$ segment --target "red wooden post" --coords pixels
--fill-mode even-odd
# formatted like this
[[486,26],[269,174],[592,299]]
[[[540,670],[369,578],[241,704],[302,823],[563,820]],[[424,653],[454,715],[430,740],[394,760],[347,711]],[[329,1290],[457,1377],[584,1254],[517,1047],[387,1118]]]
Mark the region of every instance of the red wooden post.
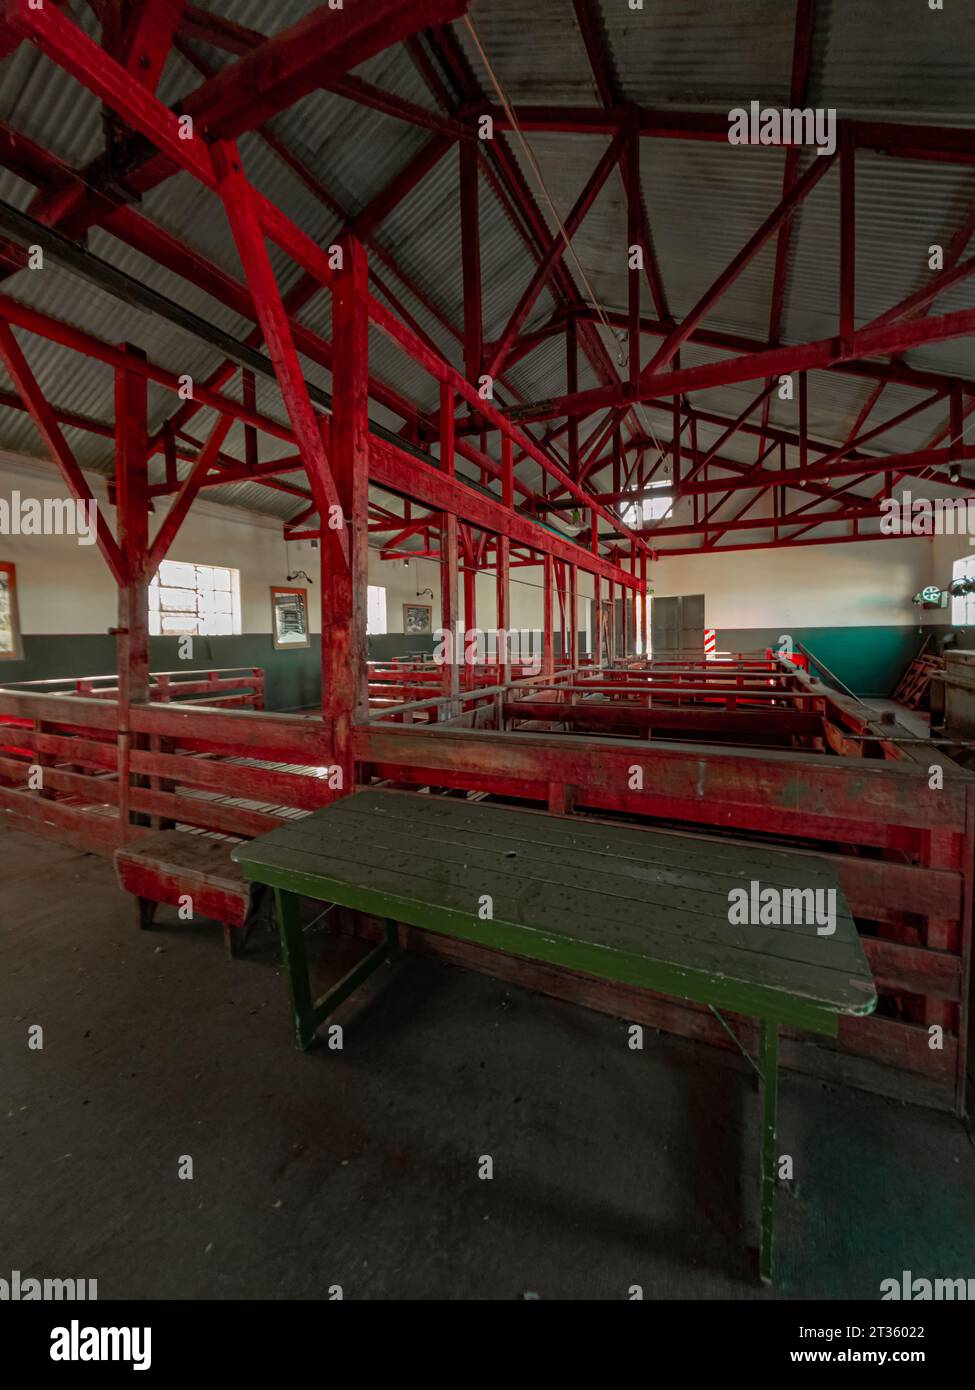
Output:
[[602,666],[602,633],[603,627],[602,620],[601,581],[599,575],[593,575],[594,592],[592,614],[592,648],[590,655],[596,666]]
[[509,571],[510,541],[507,536],[497,536],[496,582],[496,609],[498,679],[499,683],[507,683],[511,678],[510,645],[509,633],[510,625],[510,604]]
[[441,522],[441,625],[444,636],[443,659],[441,682],[443,693],[452,697],[451,702],[445,712],[447,717],[458,712],[459,674],[458,662],[462,659],[462,641],[459,649],[458,618],[459,602],[458,529],[457,516],[444,512]]
[[544,557],[543,601],[543,674],[550,678],[554,672],[553,617],[554,562],[551,555],[547,554]]
[[[497,572],[496,576],[497,594],[497,613],[496,624],[499,632],[498,643],[499,681],[506,683],[511,680],[510,639],[510,590],[509,577],[510,537],[498,534],[497,539]],[[505,507],[512,509],[514,498],[513,449],[511,435],[506,433],[502,435],[501,444],[502,476],[502,502]]]
[[647,559],[645,550],[640,552],[640,577],[644,586],[639,600],[641,617],[640,621],[641,647],[642,653],[645,659],[648,655],[648,601],[646,585],[647,577]]
[[[332,318],[334,339],[333,395],[334,399],[331,435],[331,465],[348,539],[349,564],[344,566],[333,548],[322,546],[322,608],[323,710],[333,722],[333,754],[342,767],[345,789],[353,791],[352,724],[368,716],[366,621],[368,570],[368,473],[369,469],[367,259],[361,243],[347,234],[341,241],[342,263],[334,281]],[[325,528],[330,524],[327,515],[321,519]]]
[[578,662],[577,638],[578,628],[577,618],[578,600],[578,569],[576,565],[570,563],[568,570],[568,655],[570,667],[574,669]]
[[[129,839],[130,758],[134,739],[131,723],[131,707],[149,702],[148,605],[148,474],[147,381],[142,375],[119,368],[115,374],[115,413],[116,445],[115,472],[119,547],[125,562],[125,575],[118,588],[117,662],[118,666],[118,810],[121,841]],[[142,355],[127,344],[124,351],[134,358]]]
[[464,573],[464,627],[465,631],[464,648],[464,687],[469,690],[475,686],[477,651],[476,647],[470,647],[470,660],[468,656],[467,633],[473,633],[477,626],[476,605],[476,584],[477,568],[472,549],[468,549],[465,556]]

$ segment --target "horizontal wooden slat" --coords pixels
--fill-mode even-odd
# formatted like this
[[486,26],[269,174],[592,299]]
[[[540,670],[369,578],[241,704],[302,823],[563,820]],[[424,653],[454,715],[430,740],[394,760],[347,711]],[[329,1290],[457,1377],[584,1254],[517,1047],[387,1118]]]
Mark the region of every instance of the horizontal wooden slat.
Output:
[[920,995],[958,1002],[961,996],[962,962],[960,956],[873,937],[861,937],[865,954],[880,988],[895,991],[901,990]]
[[44,732],[25,731],[25,741],[39,753],[51,755],[67,762],[91,764],[108,769],[116,769],[118,760],[117,745],[114,739],[110,741],[99,741],[82,738],[72,738]]
[[[44,835],[88,852],[110,856],[122,841],[121,827],[116,816],[37,797],[32,794],[0,788],[0,808],[9,823],[21,829]],[[133,838],[144,832],[133,827],[128,838]]]
[[840,1020],[839,1040],[841,1044],[862,1055],[875,1058],[892,1066],[950,1082],[955,1081],[957,1062],[957,1039],[945,1032],[941,1049],[930,1047],[929,1028],[876,1015],[870,1018],[845,1018]]
[[329,788],[327,778],[314,777],[299,772],[291,773],[239,765],[225,760],[215,760],[133,750],[129,758],[133,774],[147,774],[223,793],[310,810],[318,809],[332,802],[337,794]]
[[[118,804],[118,786],[114,779],[69,772],[54,767],[42,766],[42,787],[45,792],[58,791],[71,793],[95,804]],[[28,775],[31,764],[0,756],[0,777],[26,787]],[[34,796],[39,793],[35,790],[27,793]]]
[[26,693],[0,688],[0,715],[57,723],[62,723],[81,728],[116,729],[118,725],[118,714],[116,705],[110,701],[63,695]]
[[174,821],[243,837],[256,837],[279,827],[282,819],[262,812],[228,805],[205,798],[198,798],[134,787],[130,791],[130,805],[132,810]]
[[225,751],[243,755],[293,761],[309,765],[328,765],[331,759],[330,725],[319,717],[273,714],[248,710],[229,712],[204,706],[183,707],[178,704],[159,703],[151,705],[133,706],[129,722],[133,730],[174,738],[185,748],[201,743],[230,745]]
[[[363,761],[425,769],[434,784],[451,785],[452,774],[488,776],[501,794],[519,795],[519,784],[546,785],[552,782],[579,789],[576,801],[581,805],[713,825],[871,845],[916,848],[918,830],[950,830],[960,837],[967,832],[966,792],[972,778],[950,772],[937,796],[929,795],[926,770],[914,764],[720,747],[679,745],[659,740],[650,745],[627,740],[579,739],[540,735],[511,736],[489,731],[431,730],[423,727],[370,725],[355,732],[356,756]],[[644,768],[644,790],[631,789],[630,767]]]

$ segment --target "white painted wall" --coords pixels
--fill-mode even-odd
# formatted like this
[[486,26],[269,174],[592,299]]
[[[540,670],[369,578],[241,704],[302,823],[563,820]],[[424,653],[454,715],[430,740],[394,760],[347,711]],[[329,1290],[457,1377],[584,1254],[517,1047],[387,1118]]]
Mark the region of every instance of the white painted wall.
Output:
[[[287,574],[303,569],[314,581],[308,585],[311,631],[321,631],[320,551],[308,541],[283,542],[279,520],[203,500],[196,500],[167,556],[181,561],[232,566],[240,571],[243,633],[271,632],[269,587],[288,583]],[[0,536],[0,559],[16,564],[21,630],[29,635],[101,634],[117,623],[116,587],[97,546],[79,546],[74,536]],[[413,602],[433,603],[433,627],[440,621],[440,564],[426,559],[381,561],[377,550],[369,550],[369,583],[386,587],[388,631],[403,633],[403,604]],[[16,490],[25,498],[64,498],[64,487],[52,465],[0,453],[0,496],[9,501]],[[542,627],[542,566],[511,570],[511,626],[517,629]],[[494,571],[478,573],[476,622],[482,629],[496,626],[496,592]],[[105,481],[95,476],[88,481],[111,530],[115,530],[115,510],[108,505]],[[157,499],[149,533],[153,536],[167,513],[167,503]],[[579,574],[580,596],[592,594],[590,577]],[[584,626],[588,604],[580,604],[580,626]],[[458,589],[463,617],[463,578]],[[419,593],[431,588],[434,596]]]
[[648,578],[655,597],[704,593],[706,627],[737,629],[774,627],[786,624],[797,626],[911,626],[919,621],[919,610],[910,603],[914,593],[935,580],[935,542],[924,538],[901,538],[852,543],[667,558],[651,564]]
[[[249,634],[271,632],[269,586],[285,584],[289,568],[306,570],[316,582],[308,587],[312,630],[320,630],[320,589],[317,552],[307,543],[290,543],[287,555],[279,521],[202,500],[195,502],[167,556],[174,560],[231,566],[240,570],[242,631]],[[80,546],[73,536],[0,536],[0,558],[16,564],[21,630],[26,634],[88,634],[104,632],[117,623],[116,587],[97,546]],[[24,498],[64,498],[65,490],[52,466],[0,455],[0,495],[9,501],[15,490]],[[115,511],[108,504],[105,483],[96,477],[88,480],[110,528],[115,531]],[[154,535],[167,511],[157,498],[156,511],[150,521],[150,534]]]
[[[387,593],[387,618],[389,632],[403,632],[403,603],[433,603],[433,627],[439,626],[441,597],[440,566],[438,562],[424,559],[410,560],[406,566],[402,560],[381,561],[377,551],[371,549],[369,560],[369,584],[385,586]],[[543,620],[543,568],[539,565],[510,569],[511,628],[541,629]],[[476,625],[483,630],[493,629],[497,624],[496,579],[494,570],[478,572],[476,591]],[[579,600],[579,628],[587,628],[589,603],[593,591],[591,576],[579,573]],[[461,571],[458,587],[461,619],[464,619],[464,585]],[[557,598],[555,604],[555,628],[560,627]],[[433,595],[421,593],[423,589],[432,589]]]

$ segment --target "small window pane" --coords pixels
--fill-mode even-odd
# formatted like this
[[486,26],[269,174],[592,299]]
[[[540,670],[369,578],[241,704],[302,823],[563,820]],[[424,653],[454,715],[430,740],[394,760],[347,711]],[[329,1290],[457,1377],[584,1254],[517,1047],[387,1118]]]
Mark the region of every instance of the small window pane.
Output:
[[149,586],[149,610],[157,616],[153,635],[167,634],[217,635],[239,635],[241,631],[239,593],[239,571],[223,567],[165,561]]

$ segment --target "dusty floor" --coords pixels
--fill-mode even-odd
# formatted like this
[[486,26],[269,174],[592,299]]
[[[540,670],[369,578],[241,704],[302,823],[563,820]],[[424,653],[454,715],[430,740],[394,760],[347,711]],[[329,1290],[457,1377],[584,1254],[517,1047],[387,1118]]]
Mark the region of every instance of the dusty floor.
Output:
[[[622,1023],[429,960],[409,958],[384,968],[342,1011],[346,1048],[301,1055],[292,1046],[285,989],[270,942],[242,961],[227,960],[218,926],[183,926],[165,909],[158,930],[141,934],[107,863],[11,830],[0,830],[0,1091],[0,1275],[97,1278],[99,1297],[322,1298],[338,1283],[347,1298],[624,1298],[636,1283],[648,1298],[877,1297],[880,1279],[909,1270],[930,1277],[975,1277],[975,1152],[963,1126],[949,1117],[783,1074],[779,1151],[795,1156],[798,1186],[777,1195],[779,1288],[767,1294],[753,1283],[757,1173],[757,1094],[743,1062],[652,1032],[642,1053],[628,1050]],[[43,1025],[43,1050],[28,1049],[28,1027]],[[493,1180],[477,1177],[482,1155],[493,1157]],[[192,1181],[177,1176],[182,1157],[192,1157]]]

